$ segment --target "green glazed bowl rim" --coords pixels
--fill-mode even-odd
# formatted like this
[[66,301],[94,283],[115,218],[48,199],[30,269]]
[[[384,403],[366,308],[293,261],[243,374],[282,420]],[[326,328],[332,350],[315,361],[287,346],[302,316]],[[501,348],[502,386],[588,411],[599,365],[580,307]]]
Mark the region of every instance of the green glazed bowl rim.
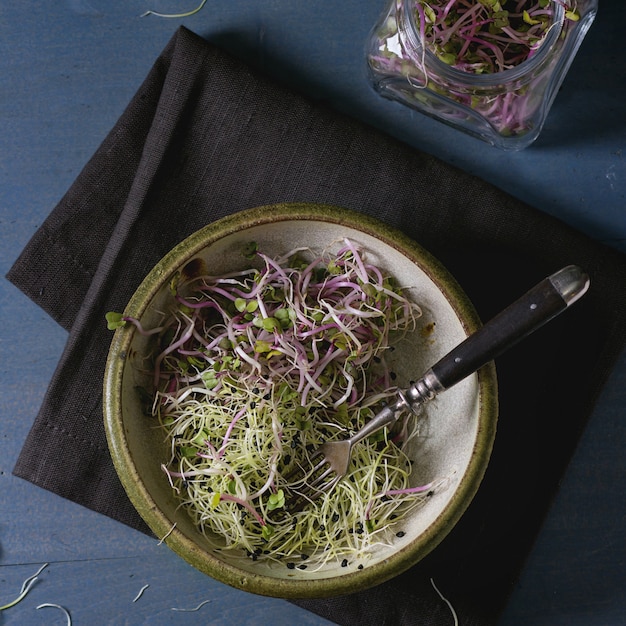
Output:
[[[103,389],[103,413],[107,440],[114,467],[131,502],[151,530],[176,553],[197,569],[226,584],[261,595],[285,598],[309,598],[334,596],[358,591],[381,583],[407,570],[434,549],[453,528],[466,510],[477,491],[487,468],[495,436],[498,413],[497,381],[494,363],[487,364],[477,373],[479,403],[478,432],[467,470],[460,479],[454,494],[437,519],[418,538],[383,561],[360,570],[328,578],[304,579],[275,578],[262,574],[256,575],[218,559],[214,554],[203,549],[184,533],[180,531],[160,509],[143,483],[133,459],[124,423],[121,394],[124,365],[124,355],[128,354],[134,334],[134,325],[115,330],[106,362]],[[468,334],[478,329],[481,323],[473,305],[458,283],[441,263],[420,245],[396,229],[360,212],[328,204],[302,203],[282,203],[243,210],[218,220],[193,233],[164,256],[147,275],[131,298],[125,310],[125,315],[140,317],[169,276],[203,249],[224,237],[254,226],[284,221],[307,220],[342,225],[372,236],[400,252],[417,264],[440,289]]]

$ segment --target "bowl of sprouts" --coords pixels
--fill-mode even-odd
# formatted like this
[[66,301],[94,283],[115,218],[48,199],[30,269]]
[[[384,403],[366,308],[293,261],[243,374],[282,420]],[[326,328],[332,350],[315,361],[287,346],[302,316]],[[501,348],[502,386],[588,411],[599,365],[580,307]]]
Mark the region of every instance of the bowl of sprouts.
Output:
[[355,444],[347,474],[328,493],[292,508],[300,486],[291,477],[309,466],[311,453],[325,442],[346,439],[362,427],[403,388],[481,325],[473,306],[452,276],[431,254],[405,235],[363,214],[330,205],[284,204],[244,210],[204,227],[177,246],[150,271],[123,311],[106,314],[113,333],[104,380],[104,421],[113,462],[129,498],[156,536],[194,567],[224,583],[253,593],[285,598],[329,597],[371,587],[410,568],[438,545],[461,517],[480,485],[492,450],[497,418],[496,376],[491,363],[411,415]]

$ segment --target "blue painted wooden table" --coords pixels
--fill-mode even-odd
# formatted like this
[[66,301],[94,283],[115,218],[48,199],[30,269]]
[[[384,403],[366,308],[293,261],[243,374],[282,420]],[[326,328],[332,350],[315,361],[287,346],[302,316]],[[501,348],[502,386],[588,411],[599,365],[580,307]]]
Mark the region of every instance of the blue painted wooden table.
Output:
[[[600,12],[569,73],[537,144],[521,153],[503,153],[375,95],[366,82],[362,52],[368,32],[386,3],[382,0],[319,0],[305,3],[288,0],[210,0],[196,16],[173,20],[139,16],[148,9],[170,12],[192,9],[195,0],[64,0],[53,3],[25,1],[3,3],[0,16],[0,266],[2,276],[108,132],[180,23],[302,92],[326,99],[331,105],[481,177],[604,242],[626,252],[626,116],[626,64],[620,50],[625,11],[620,0],[600,0]],[[4,279],[0,286],[0,607],[18,595],[23,581],[48,563],[24,601],[0,614],[0,624],[62,624],[64,617],[57,608],[35,609],[43,603],[56,603],[69,609],[75,624],[320,624],[329,623],[284,601],[258,597],[223,586],[190,568],[163,545],[133,530],[11,476],[11,470],[38,409],[66,339],[66,333]],[[626,454],[626,358],[622,357],[603,393],[537,543],[502,620],[502,626],[615,625],[626,623]],[[194,608],[208,600],[196,613],[173,610]]]

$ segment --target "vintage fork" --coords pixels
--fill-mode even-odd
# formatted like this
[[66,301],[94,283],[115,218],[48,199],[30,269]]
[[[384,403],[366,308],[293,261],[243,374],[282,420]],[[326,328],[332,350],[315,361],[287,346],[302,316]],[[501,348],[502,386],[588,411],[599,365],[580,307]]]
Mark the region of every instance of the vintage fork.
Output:
[[290,484],[296,486],[286,510],[292,513],[302,509],[307,503],[332,490],[348,471],[352,450],[356,443],[384,427],[392,425],[407,410],[416,414],[422,405],[468,376],[562,312],[584,295],[589,286],[589,277],[578,266],[570,265],[545,279],[471,335],[435,364],[416,382],[405,391],[399,391],[395,402],[385,407],[371,420],[351,437],[343,440],[324,443],[310,455],[311,464],[318,462],[309,471],[303,472],[299,479],[292,474],[288,479]]

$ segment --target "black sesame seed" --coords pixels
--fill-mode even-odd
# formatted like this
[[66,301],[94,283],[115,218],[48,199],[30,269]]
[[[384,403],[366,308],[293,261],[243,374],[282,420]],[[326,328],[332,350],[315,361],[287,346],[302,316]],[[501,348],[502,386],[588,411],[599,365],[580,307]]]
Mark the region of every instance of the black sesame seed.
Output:
[[347,567],[348,565],[348,561],[347,559],[343,559],[341,563],[341,567]]
[[253,409],[257,408],[255,407],[257,406],[255,401],[252,401],[250,404],[250,408]]
[[307,569],[307,565],[305,564],[300,564],[302,565],[298,565],[298,569],[303,570]]
[[338,513],[334,513],[332,517],[332,522],[336,523],[337,522],[339,521],[340,517]]
[[300,558],[303,560],[307,560],[309,557],[309,555],[303,553]]
[[291,562],[290,562],[288,563],[287,564],[287,568],[290,569],[295,569],[295,564]]
[[396,536],[400,538],[405,536],[406,533],[404,531],[400,531],[396,533]]

